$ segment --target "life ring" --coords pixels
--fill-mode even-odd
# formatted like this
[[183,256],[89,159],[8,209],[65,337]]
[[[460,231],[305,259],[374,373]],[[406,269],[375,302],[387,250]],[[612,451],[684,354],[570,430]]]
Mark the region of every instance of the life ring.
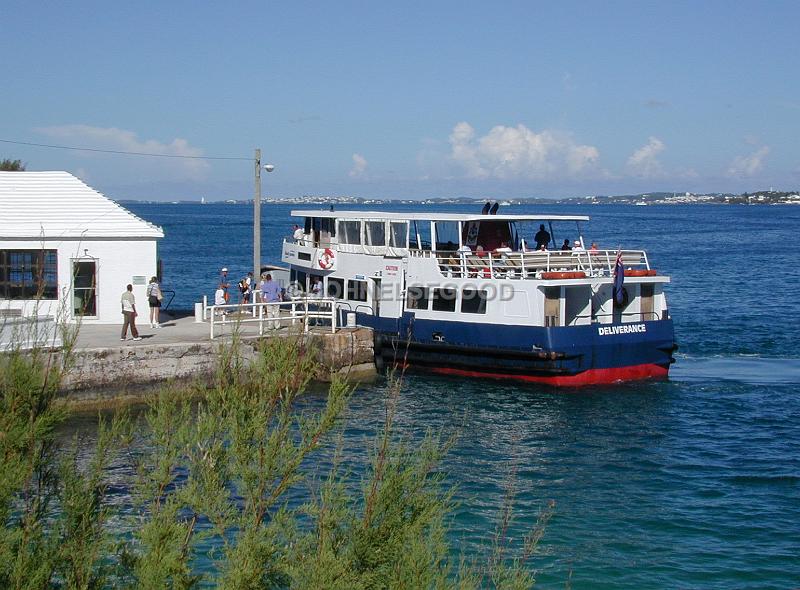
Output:
[[335,260],[335,254],[330,248],[326,248],[320,256],[318,260],[318,264],[321,269],[327,270],[333,267]]
[[581,271],[575,271],[573,272],[546,272],[542,273],[542,279],[547,280],[576,279],[585,278],[586,274]]

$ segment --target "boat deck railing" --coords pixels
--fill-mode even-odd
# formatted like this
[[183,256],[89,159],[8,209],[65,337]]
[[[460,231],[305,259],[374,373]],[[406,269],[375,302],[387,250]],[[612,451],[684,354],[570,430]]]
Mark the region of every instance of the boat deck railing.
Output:
[[[613,276],[617,254],[617,250],[575,251],[498,252],[472,253],[453,251],[435,251],[410,250],[411,257],[435,257],[440,271],[445,278],[479,278],[532,279],[555,278],[546,276],[545,273],[571,272],[581,272],[590,277]],[[650,270],[649,262],[645,252],[640,250],[622,250],[622,263],[626,270]]]

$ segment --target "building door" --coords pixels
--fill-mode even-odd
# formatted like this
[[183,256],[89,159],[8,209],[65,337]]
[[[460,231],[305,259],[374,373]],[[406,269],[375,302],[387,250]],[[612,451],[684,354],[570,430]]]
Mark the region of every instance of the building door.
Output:
[[72,291],[73,311],[73,317],[97,317],[97,268],[95,260],[77,260],[73,262],[73,287]]

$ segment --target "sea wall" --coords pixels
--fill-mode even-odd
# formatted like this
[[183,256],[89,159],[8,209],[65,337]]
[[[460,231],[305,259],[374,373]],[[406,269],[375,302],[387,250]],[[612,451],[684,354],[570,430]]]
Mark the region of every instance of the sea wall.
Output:
[[[69,403],[96,403],[124,399],[135,401],[147,390],[147,386],[171,380],[186,380],[210,376],[216,368],[224,344],[219,341],[196,342],[76,349],[62,383],[62,398]],[[319,363],[319,368],[314,378],[319,381],[329,381],[332,375],[337,373],[357,381],[374,378],[375,373],[372,330],[366,328],[340,330],[335,333],[312,333],[303,335],[305,348],[315,355]],[[242,338],[240,353],[245,362],[254,359],[263,340],[256,337]]]

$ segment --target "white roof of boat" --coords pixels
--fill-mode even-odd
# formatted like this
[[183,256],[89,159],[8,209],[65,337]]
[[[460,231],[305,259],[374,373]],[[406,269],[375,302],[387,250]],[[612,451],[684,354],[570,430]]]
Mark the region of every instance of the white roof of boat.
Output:
[[290,216],[299,217],[311,217],[345,219],[363,219],[376,220],[381,219],[402,221],[407,220],[454,221],[589,221],[589,216],[565,215],[537,215],[501,214],[493,215],[454,213],[424,212],[387,212],[363,210],[359,211],[300,210],[292,210]]
[[114,201],[93,189],[76,177],[66,171],[0,171],[0,238],[162,238],[164,234],[161,228],[138,217]]

